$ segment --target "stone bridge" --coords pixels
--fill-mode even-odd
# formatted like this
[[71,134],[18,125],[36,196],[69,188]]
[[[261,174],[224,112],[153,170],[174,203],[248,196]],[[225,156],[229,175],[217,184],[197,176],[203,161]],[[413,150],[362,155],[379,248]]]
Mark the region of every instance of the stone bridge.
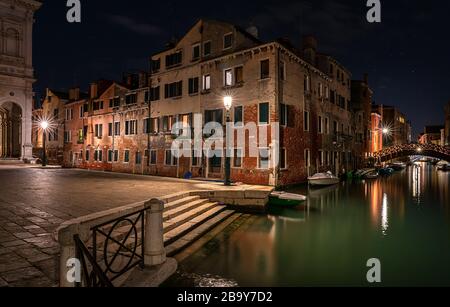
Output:
[[374,154],[373,158],[380,162],[384,162],[403,157],[415,155],[419,155],[428,156],[448,161],[450,161],[450,148],[432,144],[405,144],[393,146],[386,148],[381,151]]

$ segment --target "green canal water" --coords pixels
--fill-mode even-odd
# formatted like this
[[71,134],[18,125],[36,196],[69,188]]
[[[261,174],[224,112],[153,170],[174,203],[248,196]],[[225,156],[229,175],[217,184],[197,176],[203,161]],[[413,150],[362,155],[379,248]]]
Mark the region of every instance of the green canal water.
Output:
[[321,189],[309,189],[305,186],[289,191],[308,195],[307,205],[296,210],[285,209],[258,216],[244,216],[236,221],[196,252],[181,262],[177,273],[164,286],[368,286],[367,278],[367,260],[377,257],[381,262],[381,286],[450,286],[450,173],[439,172],[431,165],[421,164],[420,168],[410,167],[389,177],[368,181],[345,182],[338,186]]

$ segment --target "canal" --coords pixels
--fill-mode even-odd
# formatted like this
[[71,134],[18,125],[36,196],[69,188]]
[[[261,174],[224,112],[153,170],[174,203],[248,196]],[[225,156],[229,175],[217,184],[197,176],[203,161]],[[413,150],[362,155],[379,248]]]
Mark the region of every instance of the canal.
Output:
[[197,251],[179,264],[179,271],[164,286],[368,286],[366,275],[369,268],[365,267],[369,259],[376,258],[381,261],[382,286],[450,286],[450,173],[439,172],[431,165],[423,163],[418,167],[412,166],[391,176],[369,181],[356,181],[343,183],[338,186],[312,190],[305,186],[290,190],[308,196],[307,205],[296,210],[288,209],[276,210],[267,215],[241,217]]

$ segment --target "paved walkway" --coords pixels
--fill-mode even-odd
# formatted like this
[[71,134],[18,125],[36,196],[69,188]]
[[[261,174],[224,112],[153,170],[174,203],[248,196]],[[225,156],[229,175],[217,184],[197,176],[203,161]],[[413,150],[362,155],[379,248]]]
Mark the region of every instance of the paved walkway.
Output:
[[125,175],[109,173],[92,172],[80,170],[46,169],[32,168],[19,165],[0,165],[0,286],[56,286],[58,261],[58,246],[51,235],[62,222],[78,217],[144,200],[189,190],[220,189],[224,186],[218,183],[209,183],[197,181],[190,181],[168,178]]

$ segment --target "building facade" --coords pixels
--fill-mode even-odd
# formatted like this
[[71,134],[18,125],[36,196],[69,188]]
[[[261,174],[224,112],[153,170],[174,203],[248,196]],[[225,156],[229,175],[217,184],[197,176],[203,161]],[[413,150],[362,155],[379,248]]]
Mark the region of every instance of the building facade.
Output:
[[384,136],[383,147],[386,148],[387,147],[408,144],[412,142],[411,128],[411,123],[407,119],[405,115],[397,108],[392,106],[382,105],[381,107],[382,111],[383,127],[387,128],[388,132]]
[[424,133],[421,134],[418,141],[420,145],[421,144],[425,145],[427,144],[431,144],[443,146],[441,142],[442,138],[442,130],[445,128],[442,126],[426,126],[424,130]]
[[[72,108],[73,118],[65,124],[65,136],[70,135],[65,145],[64,165],[68,166],[121,172],[178,177],[220,179],[224,177],[224,137],[215,131],[225,126],[228,118],[234,127],[226,132],[234,144],[227,152],[231,157],[231,176],[233,181],[277,186],[303,182],[310,175],[319,171],[331,171],[337,173],[357,167],[355,147],[353,116],[351,105],[351,73],[332,57],[318,52],[316,39],[305,36],[302,48],[297,50],[286,40],[265,43],[259,40],[255,29],[248,31],[227,23],[209,20],[199,20],[183,38],[151,57],[151,72],[127,75],[121,84],[113,82],[104,91],[97,85],[91,86],[90,98],[65,104],[66,110]],[[185,142],[182,149],[188,153],[178,158],[172,150],[174,142],[178,142],[181,135]],[[224,106],[224,97],[232,97],[233,104],[228,114]],[[219,126],[209,130],[207,123],[217,122]],[[173,130],[175,123],[179,123],[179,129]]]
[[24,160],[32,159],[32,118],[33,96],[32,85],[35,81],[32,63],[32,34],[35,11],[41,6],[40,2],[32,0],[0,0],[0,158],[20,158]]
[[450,146],[450,103],[449,101],[447,105],[445,108],[445,120],[444,137],[444,146]]
[[371,119],[371,129],[370,152],[370,156],[374,156],[372,155],[383,150],[383,137],[384,139],[383,130],[383,115],[382,110],[383,109],[378,106],[373,106],[372,108]]

